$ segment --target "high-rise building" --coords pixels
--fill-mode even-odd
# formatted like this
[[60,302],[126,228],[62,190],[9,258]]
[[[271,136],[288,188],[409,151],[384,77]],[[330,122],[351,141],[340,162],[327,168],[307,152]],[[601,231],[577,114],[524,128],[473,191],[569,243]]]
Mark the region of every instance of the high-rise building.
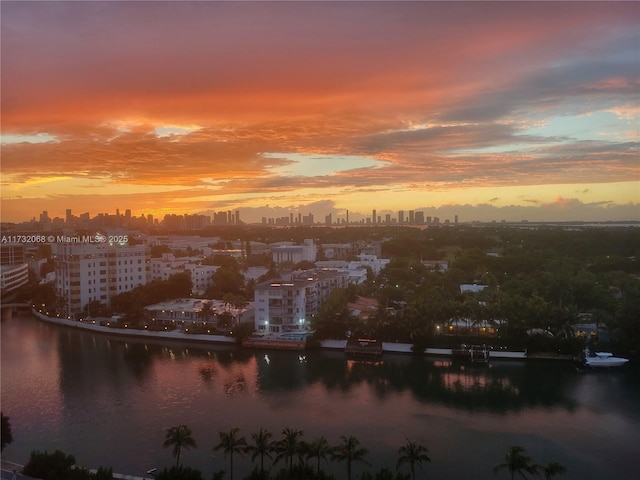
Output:
[[331,225],[332,223],[332,215],[330,212],[329,214],[325,216],[325,225]]
[[377,213],[376,209],[373,209],[372,212],[372,220],[371,220],[373,224],[376,224],[377,222]]
[[401,209],[398,213],[398,222],[399,224],[403,224],[405,220],[404,219],[404,211],[402,210]]
[[415,214],[414,210],[410,210],[409,213],[409,222],[410,224],[414,224],[415,222]]

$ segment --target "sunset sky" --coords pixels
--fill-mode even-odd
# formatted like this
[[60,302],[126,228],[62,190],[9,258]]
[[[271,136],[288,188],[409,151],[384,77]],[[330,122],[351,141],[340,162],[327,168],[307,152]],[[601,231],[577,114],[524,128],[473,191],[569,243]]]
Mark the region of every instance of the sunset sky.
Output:
[[413,209],[445,217],[458,213],[461,220],[640,220],[640,2],[493,2],[1,2],[1,53],[2,221],[26,221],[47,209],[51,217],[64,215],[65,208],[93,215],[131,208],[133,214],[200,213],[239,209],[244,221],[296,213],[343,217],[348,208],[351,218]]

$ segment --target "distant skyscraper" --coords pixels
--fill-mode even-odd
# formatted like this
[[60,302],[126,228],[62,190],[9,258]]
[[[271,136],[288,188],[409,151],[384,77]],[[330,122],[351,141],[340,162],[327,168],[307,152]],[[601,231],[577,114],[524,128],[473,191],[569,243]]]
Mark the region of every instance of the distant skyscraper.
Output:
[[373,209],[372,212],[372,222],[373,224],[377,223],[377,213],[376,209]]
[[458,215],[455,215],[454,218],[454,224],[457,225],[458,225]]
[[424,224],[424,212],[420,211],[416,211],[415,214],[415,223],[418,224]]
[[68,225],[69,224],[72,222],[72,210],[70,209],[66,209],[66,217],[65,221]]
[[415,222],[415,214],[414,210],[410,210],[409,213],[409,222],[410,224],[414,224]]
[[400,224],[404,223],[404,211],[402,210],[401,209],[398,213],[398,223]]

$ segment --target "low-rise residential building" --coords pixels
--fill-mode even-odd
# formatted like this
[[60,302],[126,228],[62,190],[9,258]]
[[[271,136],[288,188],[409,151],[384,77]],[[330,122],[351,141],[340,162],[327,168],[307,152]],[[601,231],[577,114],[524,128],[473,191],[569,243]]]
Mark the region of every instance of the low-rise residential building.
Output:
[[378,314],[379,306],[378,300],[374,298],[370,298],[359,296],[352,302],[348,302],[347,307],[349,309],[350,315],[357,317],[362,320],[366,320],[370,318],[374,317]]
[[297,245],[290,242],[283,242],[271,246],[272,259],[277,264],[285,262],[290,262],[294,264],[304,261],[315,262],[317,253],[317,247],[312,239],[305,239],[302,245]]
[[170,253],[164,253],[161,258],[151,258],[151,270],[152,280],[166,280],[173,275],[185,272],[186,271],[190,272],[192,283],[193,284],[192,291],[193,295],[200,295],[204,294],[208,287],[212,285],[212,276],[219,267],[211,265],[202,265],[198,257],[176,257]]
[[[0,293],[4,295],[12,292],[18,288],[28,283],[29,277],[29,264],[25,252],[25,246],[22,244],[13,244],[9,243],[0,245]],[[39,275],[39,271],[36,273]]]
[[360,284],[367,280],[369,269],[376,277],[390,261],[390,259],[379,259],[376,255],[364,254],[358,254],[359,259],[354,261],[334,260],[328,260],[315,262],[317,267],[327,270],[344,271],[349,274],[349,282],[353,284]]
[[27,263],[21,263],[23,264],[5,265],[0,266],[0,291],[3,295],[12,292],[18,288],[28,283],[29,277],[29,267]]
[[475,284],[460,284],[459,287],[461,293],[478,293],[482,291],[486,288],[487,288],[487,285],[477,284],[473,283]]
[[424,267],[431,271],[436,271],[441,273],[445,273],[448,269],[448,261],[444,260],[422,260],[421,262]]
[[[214,299],[182,298],[159,303],[145,307],[146,318],[157,325],[170,325],[185,328],[200,324],[208,324],[215,327],[218,323],[219,315],[225,313],[230,315],[232,322],[232,326],[242,323],[254,323],[253,303],[249,302],[240,308]],[[205,304],[209,304],[210,308],[205,308]]]
[[332,290],[336,288],[345,288],[348,284],[349,279],[348,272],[340,271],[306,271],[292,274],[282,278],[257,284],[254,291],[255,321],[255,330],[259,333],[270,333],[277,334],[287,332],[298,332],[308,330],[312,316],[317,312],[322,302],[326,300]]

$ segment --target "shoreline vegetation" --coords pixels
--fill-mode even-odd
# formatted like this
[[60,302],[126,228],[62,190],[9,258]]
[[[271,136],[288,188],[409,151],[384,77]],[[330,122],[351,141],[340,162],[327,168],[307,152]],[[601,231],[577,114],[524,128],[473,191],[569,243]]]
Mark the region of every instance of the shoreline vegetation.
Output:
[[[188,333],[181,331],[151,331],[139,329],[104,326],[95,322],[100,319],[95,319],[90,322],[49,316],[32,307],[30,312],[40,320],[52,324],[65,327],[81,329],[97,333],[131,338],[164,340],[213,345],[236,347],[240,346],[236,338],[220,335]],[[490,349],[487,354],[490,359],[511,360],[548,360],[568,362],[576,361],[576,357],[572,355],[545,352],[532,354],[528,354],[527,351],[499,350]],[[403,354],[452,357],[454,348],[444,348],[426,347],[422,353],[417,353],[412,350],[413,344],[393,342],[382,342],[382,353]],[[280,339],[255,340],[252,345],[242,344],[245,348],[257,348],[265,350],[307,350],[305,343],[300,341]],[[348,340],[323,340],[318,342],[317,348],[324,350],[337,350],[344,351]]]
[[[332,463],[344,465],[346,472],[345,480],[414,480],[427,474],[426,466],[433,461],[426,446],[409,438],[396,451],[397,460],[395,465],[371,471],[370,452],[357,437],[350,435],[340,435],[338,444],[331,444],[323,435],[308,442],[303,431],[292,427],[283,428],[279,439],[270,431],[262,427],[247,438],[242,435],[240,428],[234,427],[226,431],[218,431],[219,442],[212,447],[214,452],[222,451],[224,459],[224,468],[213,473],[212,480],[234,479],[234,458],[247,456],[254,469],[246,476],[241,476],[245,480],[336,480],[334,474],[324,472],[323,467]],[[75,457],[58,449],[51,453],[37,450],[32,451],[28,462],[24,466],[2,459],[2,472],[13,472],[13,478],[22,477],[49,480],[205,480],[201,470],[182,465],[181,454],[184,450],[198,449],[198,445],[189,427],[183,424],[167,428],[162,448],[169,448],[176,461],[175,466],[149,469],[144,477],[114,473],[112,468],[101,466],[97,469],[89,469],[76,463]],[[495,465],[492,470],[496,477],[503,470],[507,470],[512,479],[516,474],[526,478],[525,473],[536,476],[541,474],[547,479],[564,475],[568,468],[555,460],[545,465],[537,463],[527,454],[525,447],[514,445],[507,450],[503,462]],[[9,418],[3,415],[3,431],[11,432]],[[359,474],[353,472],[355,465],[360,465]]]

